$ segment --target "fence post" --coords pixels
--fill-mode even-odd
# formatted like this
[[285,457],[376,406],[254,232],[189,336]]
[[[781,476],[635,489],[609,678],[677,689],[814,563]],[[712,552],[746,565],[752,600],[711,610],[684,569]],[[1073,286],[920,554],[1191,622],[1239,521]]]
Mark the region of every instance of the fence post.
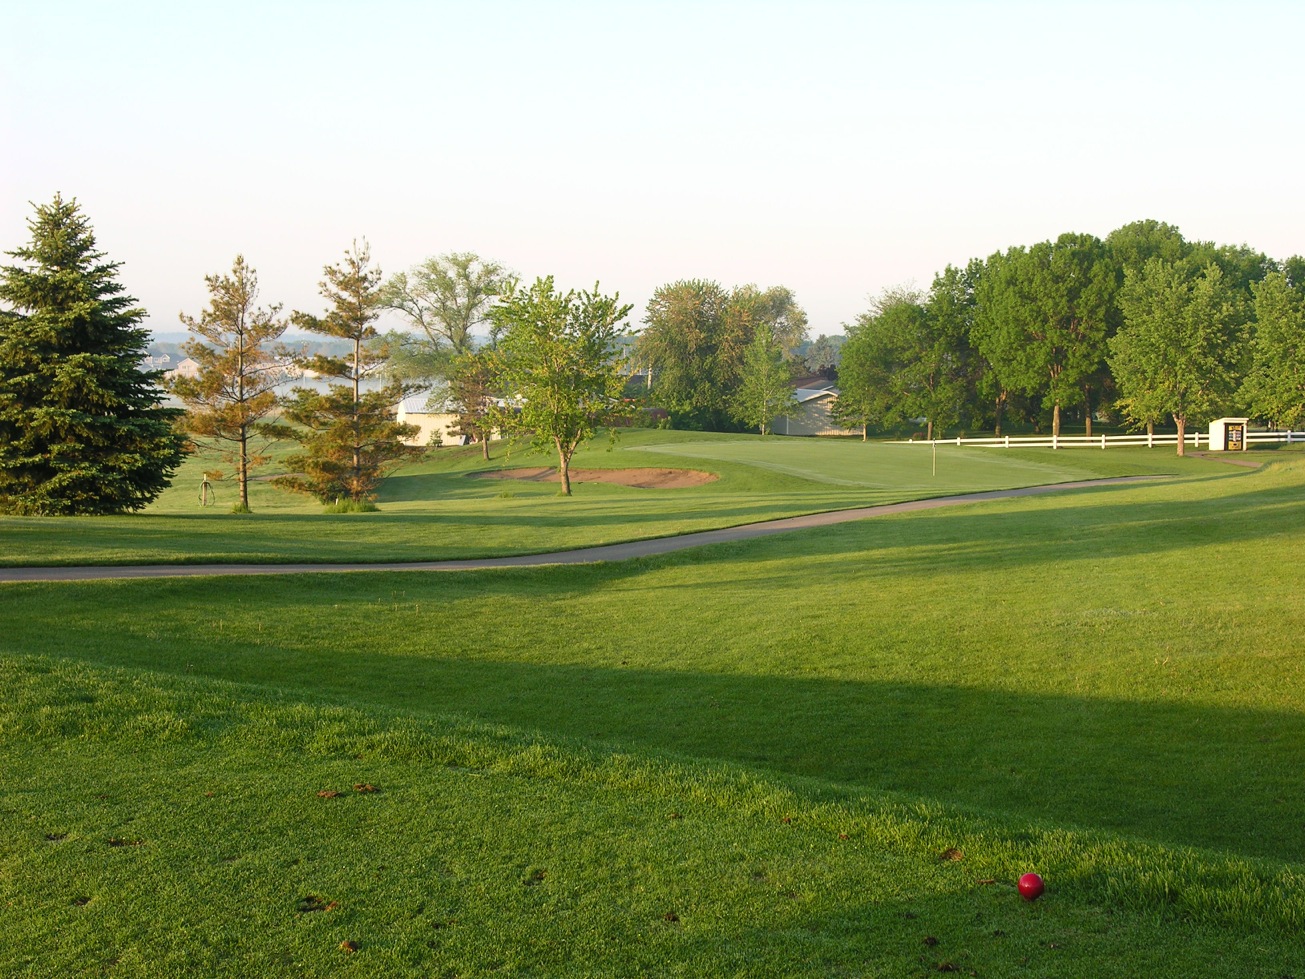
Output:
[[1008,435],[1006,436],[1005,437],[1005,447],[1008,448],[1010,447],[1010,436]]
[[1104,433],[1101,437],[1101,447],[1103,450],[1106,449],[1106,436]]

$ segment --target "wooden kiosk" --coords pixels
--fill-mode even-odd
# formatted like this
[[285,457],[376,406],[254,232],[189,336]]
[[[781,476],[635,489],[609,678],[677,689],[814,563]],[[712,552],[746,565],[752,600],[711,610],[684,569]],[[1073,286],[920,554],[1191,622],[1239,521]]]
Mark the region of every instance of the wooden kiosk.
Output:
[[1209,433],[1209,451],[1245,451],[1247,447],[1246,433],[1249,418],[1220,418],[1211,423]]

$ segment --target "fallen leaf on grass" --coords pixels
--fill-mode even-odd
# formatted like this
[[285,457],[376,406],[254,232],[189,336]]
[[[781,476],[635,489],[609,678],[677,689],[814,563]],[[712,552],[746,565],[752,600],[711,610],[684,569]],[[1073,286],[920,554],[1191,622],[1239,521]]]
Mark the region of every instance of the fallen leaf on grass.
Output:
[[310,913],[335,910],[338,906],[338,902],[333,901],[328,902],[319,896],[310,894],[299,899],[296,904],[296,910],[300,913]]
[[83,907],[90,903],[91,898],[87,896],[80,896],[72,899],[72,904],[79,907]]
[[64,840],[68,835],[65,833],[47,833],[45,836],[45,840],[55,842]]
[[678,812],[673,812],[668,815],[667,819],[676,820],[683,819],[683,815]]
[[670,923],[676,923],[680,920],[678,915],[675,912],[671,911],[662,916],[664,920]]
[[996,883],[996,879],[990,878],[977,879],[976,883],[980,885],[992,885]]
[[370,783],[357,783],[353,785],[354,792],[363,793],[375,793],[379,791],[379,789]]
[[357,951],[359,947],[357,942],[350,940],[344,940],[340,942],[339,948],[347,953],[352,953]]
[[321,798],[335,798],[341,794],[338,790],[325,789],[317,791],[317,796]]
[[133,840],[129,840],[117,837],[109,837],[106,841],[110,847],[132,847],[142,845],[144,841],[139,839]]
[[926,946],[933,947],[937,945],[939,941],[935,936],[929,935],[924,938],[923,942]]
[[955,848],[948,848],[939,855],[938,860],[946,862],[954,862],[963,860],[964,856],[963,852]]

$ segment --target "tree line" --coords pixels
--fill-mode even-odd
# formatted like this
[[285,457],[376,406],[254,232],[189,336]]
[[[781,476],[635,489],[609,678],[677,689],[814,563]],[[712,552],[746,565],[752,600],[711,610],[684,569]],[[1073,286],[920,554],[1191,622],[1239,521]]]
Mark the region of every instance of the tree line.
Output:
[[[492,430],[521,435],[557,453],[562,491],[569,494],[568,464],[578,445],[623,410],[624,362],[615,355],[630,307],[598,290],[561,292],[548,276],[523,289],[502,267],[456,252],[384,281],[365,243],[354,243],[340,262],[325,267],[319,290],[326,304],[321,314],[260,305],[257,271],[239,254],[229,272],[204,277],[209,301],[199,315],[179,317],[194,336],[184,350],[198,365],[195,375],[171,377],[141,368],[149,340],[143,311],[116,280],[120,263],[107,262],[77,201],[56,197],[30,220],[31,244],[8,253],[20,263],[0,268],[0,505],[2,513],[39,515],[115,513],[141,509],[165,490],[187,452],[206,445],[235,467],[240,513],[249,511],[248,485],[253,469],[267,461],[270,442],[284,439],[298,443],[276,484],[314,497],[336,510],[372,509],[377,484],[393,467],[422,451],[405,443],[418,429],[395,420],[395,405],[407,394],[445,378],[464,433],[487,443]],[[290,350],[282,335],[290,326],[346,342],[347,354],[294,356],[296,366],[328,380],[324,389],[300,385],[278,396]],[[384,309],[399,310],[419,329],[416,334],[381,333],[375,324]],[[490,346],[478,349],[471,341],[473,328],[490,321]],[[184,410],[163,405],[164,388],[180,398]]]
[[1305,424],[1305,259],[1295,256],[1280,263],[1248,247],[1187,241],[1175,227],[1156,221],[1139,221],[1121,227],[1104,238],[1071,233],[1030,246],[1018,246],[937,274],[929,290],[888,289],[850,327],[840,352],[837,415],[845,426],[893,428],[923,418],[928,437],[953,429],[1000,431],[1011,418],[1059,434],[1066,415],[1081,421],[1089,435],[1094,417],[1114,418],[1147,429],[1171,419],[1182,436],[1188,426],[1236,411],[1283,428]]
[[[1076,233],[944,269],[927,290],[888,289],[837,338],[807,339],[807,316],[788,288],[681,280],[656,289],[636,335],[626,326],[631,307],[598,290],[561,292],[549,276],[524,287],[509,269],[468,252],[441,255],[385,280],[363,242],[323,271],[321,314],[260,305],[257,272],[238,254],[230,272],[205,277],[209,303],[198,316],[180,315],[194,337],[185,348],[199,372],[165,382],[185,411],[160,404],[161,373],[138,369],[148,344],[142,311],[117,282],[118,263],[106,262],[77,203],[57,197],[30,221],[32,243],[8,254],[20,261],[0,271],[0,513],[100,513],[139,509],[158,496],[193,445],[214,446],[235,469],[240,510],[248,510],[248,481],[274,439],[298,443],[277,483],[340,509],[369,509],[383,475],[420,450],[405,444],[416,429],[396,422],[393,408],[405,395],[437,385],[462,434],[481,444],[487,459],[492,432],[527,436],[536,447],[555,453],[564,493],[572,455],[600,426],[654,407],[675,428],[766,431],[770,420],[794,408],[792,379],[804,369],[838,377],[836,416],[847,427],[889,429],[922,419],[929,437],[956,428],[996,430],[1012,419],[1059,433],[1064,418],[1116,417],[1141,427],[1172,419],[1179,430],[1235,409],[1282,427],[1305,424],[1305,258],[1277,262],[1247,247],[1187,241],[1172,225],[1134,221],[1102,239]],[[325,389],[300,386],[280,397],[289,325],[344,342],[345,355],[297,356],[298,367],[328,379]],[[381,333],[375,324],[386,309],[404,316],[411,330]]]

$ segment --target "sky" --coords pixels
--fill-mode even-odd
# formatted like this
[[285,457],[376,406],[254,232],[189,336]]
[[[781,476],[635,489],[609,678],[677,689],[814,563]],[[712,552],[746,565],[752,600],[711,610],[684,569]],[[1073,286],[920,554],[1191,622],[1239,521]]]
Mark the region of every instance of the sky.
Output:
[[320,271],[363,238],[387,276],[447,251],[471,251],[506,264],[526,280],[551,273],[559,286],[619,292],[636,326],[656,287],[684,278],[788,286],[809,315],[811,335],[841,332],[886,287],[927,286],[943,267],[1076,231],[1103,236],[1131,220],[1154,218],[1178,226],[1188,239],[1250,245],[1278,259],[1305,252],[1305,201],[1298,178],[1305,142],[1298,109],[1305,89],[1305,4],[1260,2],[729,2],[278,2],[170,3],[0,0],[0,250],[25,244],[33,204],[74,196],[156,332],[181,330],[178,313],[197,315],[208,301],[203,276],[227,271],[240,253],[259,271],[262,301],[320,314]]

